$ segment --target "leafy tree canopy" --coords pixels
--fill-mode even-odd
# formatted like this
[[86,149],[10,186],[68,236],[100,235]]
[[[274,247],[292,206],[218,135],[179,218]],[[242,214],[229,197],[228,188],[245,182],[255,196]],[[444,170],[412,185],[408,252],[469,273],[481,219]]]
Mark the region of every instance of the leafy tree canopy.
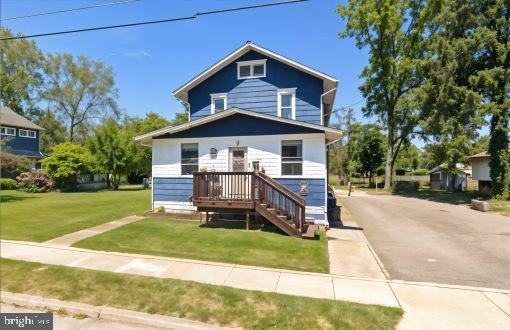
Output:
[[67,142],[54,146],[51,151],[51,155],[43,160],[42,163],[43,168],[51,175],[57,187],[66,190],[75,190],[77,187],[78,180],[78,175],[88,173],[92,167],[92,160],[90,155],[84,147]]

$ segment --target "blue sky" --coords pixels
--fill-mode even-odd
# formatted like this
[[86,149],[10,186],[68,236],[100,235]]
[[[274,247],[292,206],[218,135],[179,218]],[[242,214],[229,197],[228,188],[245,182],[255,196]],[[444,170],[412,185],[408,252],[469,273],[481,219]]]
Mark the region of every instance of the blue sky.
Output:
[[[142,115],[151,110],[171,119],[176,111],[182,111],[180,104],[173,97],[171,92],[209,66],[249,40],[335,77],[340,81],[335,107],[346,106],[363,100],[357,88],[361,82],[358,76],[367,60],[367,53],[356,48],[353,40],[339,38],[337,34],[343,27],[343,23],[334,11],[338,2],[334,0],[314,0],[309,2],[201,17],[195,20],[164,24],[37,38],[37,45],[45,52],[68,52],[74,54],[81,54],[104,61],[114,69],[120,96],[119,104],[129,115]],[[271,0],[166,0],[142,0],[121,5],[5,22],[5,26],[16,32],[30,34],[80,28],[186,16],[197,12],[267,2]],[[47,0],[1,0],[1,14],[2,18],[117,1],[113,0],[77,0],[69,1]],[[354,107],[359,113],[362,103]]]

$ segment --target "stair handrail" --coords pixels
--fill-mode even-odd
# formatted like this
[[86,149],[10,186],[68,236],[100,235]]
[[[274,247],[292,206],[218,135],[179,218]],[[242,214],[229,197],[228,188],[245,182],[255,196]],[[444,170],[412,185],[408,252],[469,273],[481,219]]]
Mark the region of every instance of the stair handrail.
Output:
[[266,175],[261,172],[256,172],[256,171],[252,174],[257,178],[258,178],[264,181],[268,184],[272,186],[273,188],[286,195],[300,206],[305,208],[305,203],[304,199],[299,196],[295,193],[291,191],[287,188],[278,182],[274,179]]

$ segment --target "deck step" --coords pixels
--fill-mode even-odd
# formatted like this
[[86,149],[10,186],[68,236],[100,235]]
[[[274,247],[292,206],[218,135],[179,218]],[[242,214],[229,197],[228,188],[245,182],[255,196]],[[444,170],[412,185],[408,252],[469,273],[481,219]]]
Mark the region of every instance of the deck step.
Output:
[[276,214],[276,209],[274,208],[267,208],[268,211],[274,214]]
[[315,218],[309,217],[305,217],[305,223],[308,224],[314,224],[315,222]]
[[318,229],[318,226],[316,225],[309,225],[306,232],[302,234],[302,238],[312,239],[315,238],[316,233]]

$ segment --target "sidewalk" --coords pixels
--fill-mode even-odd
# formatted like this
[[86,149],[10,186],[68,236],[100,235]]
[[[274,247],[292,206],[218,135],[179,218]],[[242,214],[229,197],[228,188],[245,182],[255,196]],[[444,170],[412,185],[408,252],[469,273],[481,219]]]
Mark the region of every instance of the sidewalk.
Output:
[[75,232],[43,242],[45,243],[58,245],[69,246],[81,240],[103,233],[114,229],[119,227],[145,218],[142,216],[133,215],[127,217],[99,225],[98,226]]
[[1,240],[1,257],[6,258],[130,274],[180,279],[252,290],[257,290],[309,297],[342,300],[361,303],[401,307],[405,310],[404,318],[398,326],[402,329],[458,328],[467,329],[494,328],[510,328],[510,290],[502,290],[442,285],[430,283],[419,283],[302,272],[172,258],[97,251],[39,243],[9,241]]

